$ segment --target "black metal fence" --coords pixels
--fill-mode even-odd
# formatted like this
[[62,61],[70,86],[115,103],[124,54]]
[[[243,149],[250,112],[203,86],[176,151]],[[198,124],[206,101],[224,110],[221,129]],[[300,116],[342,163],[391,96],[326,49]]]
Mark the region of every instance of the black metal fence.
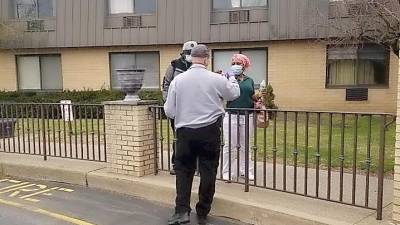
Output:
[[19,103],[0,103],[0,152],[26,154],[43,156],[45,161],[49,157],[56,157],[105,162],[107,160],[106,155],[106,146],[104,113],[104,109],[103,105],[89,104],[59,104],[37,103],[31,104]]
[[[320,112],[242,109],[229,109],[224,118],[220,163],[218,178],[227,182],[243,184],[246,192],[252,187],[264,188],[365,208],[377,210],[377,219],[382,219],[382,209],[384,202],[384,189],[392,185],[390,179],[385,179],[385,173],[393,170],[394,158],[395,126],[389,126],[395,121],[395,117],[389,114],[344,112]],[[151,107],[154,117],[155,136],[158,150],[157,159],[158,169],[165,171],[171,170],[172,166],[171,161],[175,141],[170,125],[170,121],[165,117],[162,107]],[[390,151],[389,157],[385,162],[385,151]]]

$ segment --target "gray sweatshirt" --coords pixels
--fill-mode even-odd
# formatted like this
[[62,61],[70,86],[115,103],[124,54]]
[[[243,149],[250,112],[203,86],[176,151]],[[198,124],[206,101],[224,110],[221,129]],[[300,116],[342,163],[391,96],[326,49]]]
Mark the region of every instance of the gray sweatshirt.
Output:
[[230,77],[229,80],[225,77],[207,70],[205,66],[198,64],[194,64],[189,70],[176,77],[171,83],[169,88],[167,100],[164,106],[165,113],[170,118],[175,119],[175,128],[177,129],[182,127],[193,128],[198,128],[207,126],[215,122],[221,116],[225,113],[223,105],[223,100],[232,101],[240,96],[240,88],[234,76]]

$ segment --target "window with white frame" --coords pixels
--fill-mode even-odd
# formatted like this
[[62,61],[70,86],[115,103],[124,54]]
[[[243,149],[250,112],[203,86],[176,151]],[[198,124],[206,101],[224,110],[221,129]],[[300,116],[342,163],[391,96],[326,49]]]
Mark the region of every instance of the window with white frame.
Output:
[[61,59],[60,55],[37,55],[33,56],[17,56],[18,82],[18,86],[20,90],[62,90],[62,80],[61,63]]
[[143,84],[143,88],[155,89],[160,87],[160,73],[159,52],[142,52],[138,53],[134,52],[132,53],[111,53],[110,57],[111,63],[110,61],[111,73],[111,89],[120,89],[121,87],[120,83],[119,83],[116,70],[118,69],[122,69],[134,67],[141,68],[145,69],[145,72]]
[[228,71],[231,66],[231,59],[234,54],[239,53],[243,54],[249,57],[252,65],[245,73],[245,74],[253,79],[256,85],[259,85],[264,79],[267,83],[267,49],[238,49],[240,50],[234,49],[229,49],[225,50],[213,50],[213,70],[216,71],[222,70],[223,71]]
[[156,1],[158,0],[108,0],[109,10],[109,14],[128,14],[126,13],[133,14],[131,13],[140,14],[155,13],[156,9]]
[[13,9],[14,18],[25,19],[32,19],[41,18],[54,17],[56,14],[55,0],[11,0],[12,9]]
[[230,9],[243,8],[263,7],[267,7],[268,5],[268,0],[213,0],[213,9],[218,10]]
[[340,87],[369,86],[387,86],[389,81],[389,53],[384,47],[377,45],[363,45],[365,46],[345,47],[328,47],[327,62],[327,87]]

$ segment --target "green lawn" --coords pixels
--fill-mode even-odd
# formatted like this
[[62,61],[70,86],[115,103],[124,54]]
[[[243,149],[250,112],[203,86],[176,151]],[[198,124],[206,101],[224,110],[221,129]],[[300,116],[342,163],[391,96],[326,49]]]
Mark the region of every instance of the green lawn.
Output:
[[[369,131],[368,126],[370,117],[366,116],[358,117],[357,134],[357,148],[355,148],[355,115],[350,115],[345,118],[344,141],[343,151],[344,153],[344,167],[349,168],[353,168],[354,160],[359,172],[367,170],[367,161],[368,135]],[[323,167],[327,167],[329,163],[329,155],[331,155],[331,165],[338,168],[341,164],[342,120],[341,115],[335,115],[332,119],[332,132],[331,151],[329,151],[329,115],[325,114],[321,116],[319,145],[320,163]],[[374,116],[371,120],[371,134],[370,149],[371,171],[376,172],[378,159],[380,135],[380,117]],[[315,114],[310,116],[308,134],[308,162],[312,165],[316,165],[318,152],[317,143],[317,117]],[[266,148],[268,158],[272,157],[273,137],[273,122],[267,130],[266,146],[264,143],[264,129],[258,129],[257,136],[257,144],[258,160],[262,160]],[[385,171],[393,171],[394,167],[395,131],[395,126],[393,123],[386,132],[385,155]],[[305,155],[306,157],[305,139],[306,128],[305,123],[306,119],[304,114],[299,114],[298,121],[297,150],[298,165],[305,165]],[[294,114],[288,114],[286,148],[287,163],[294,164],[295,160],[294,154],[295,150]],[[283,113],[278,115],[277,124],[277,158],[282,161],[285,154]],[[388,123],[393,118],[387,118]]]
[[[92,134],[99,135],[97,134],[104,135],[104,127],[102,119],[77,119],[73,121],[68,121],[54,119],[44,120],[46,133],[50,133],[51,138],[54,132],[57,136],[61,132],[61,139],[64,133],[73,135]],[[43,121],[40,119],[35,119],[30,118],[28,119],[18,119],[16,124],[16,128],[14,133],[17,137],[19,131],[19,135],[28,134],[42,134],[43,130]]]
[[[294,113],[287,113],[286,142],[286,150],[285,152],[284,127],[284,113],[279,113],[277,118],[276,127],[276,154],[277,162],[284,163],[284,157],[286,154],[286,163],[293,166],[296,161],[294,152],[297,152],[297,165],[305,165],[306,151],[305,145],[306,137],[306,117],[305,113],[298,113],[297,138],[297,151],[295,151],[295,117]],[[329,114],[321,114],[320,123],[320,137],[319,144],[320,166],[327,169],[329,163],[329,154],[331,156],[331,165],[336,169],[340,167],[341,163],[342,116],[337,114],[332,116],[332,129],[331,152],[329,153]],[[358,116],[356,158],[355,163],[359,172],[366,172],[368,165],[367,160],[368,132],[369,116]],[[269,127],[265,129],[266,134],[264,137],[264,128],[258,128],[256,140],[252,137],[251,143],[251,148],[255,149],[255,140],[257,148],[257,161],[264,161],[264,150],[268,162],[272,160],[273,156],[274,124],[271,120]],[[344,133],[344,157],[343,164],[346,169],[352,169],[354,161],[354,139],[355,115],[346,115]],[[310,167],[315,167],[317,163],[318,148],[317,147],[317,114],[310,114],[308,125],[308,163]],[[370,148],[371,172],[376,172],[377,168],[380,136],[380,116],[372,116],[371,121],[371,135]],[[394,170],[395,130],[395,124],[391,124],[386,131],[385,156],[385,171],[390,172]],[[164,143],[166,143],[167,132],[168,126],[166,121],[163,121],[163,129]],[[388,116],[386,122],[388,123],[393,119]],[[170,135],[172,138],[172,131]]]

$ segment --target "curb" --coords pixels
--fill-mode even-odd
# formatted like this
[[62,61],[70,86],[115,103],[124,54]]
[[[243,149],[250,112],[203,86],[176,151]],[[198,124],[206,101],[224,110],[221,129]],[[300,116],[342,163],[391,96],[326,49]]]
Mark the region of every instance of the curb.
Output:
[[53,181],[64,183],[74,184],[79,185],[86,186],[86,175],[84,172],[72,170],[63,169],[55,168],[47,168],[39,166],[23,165],[19,164],[5,163],[1,163],[1,175],[5,176],[9,176],[30,179],[36,180]]

